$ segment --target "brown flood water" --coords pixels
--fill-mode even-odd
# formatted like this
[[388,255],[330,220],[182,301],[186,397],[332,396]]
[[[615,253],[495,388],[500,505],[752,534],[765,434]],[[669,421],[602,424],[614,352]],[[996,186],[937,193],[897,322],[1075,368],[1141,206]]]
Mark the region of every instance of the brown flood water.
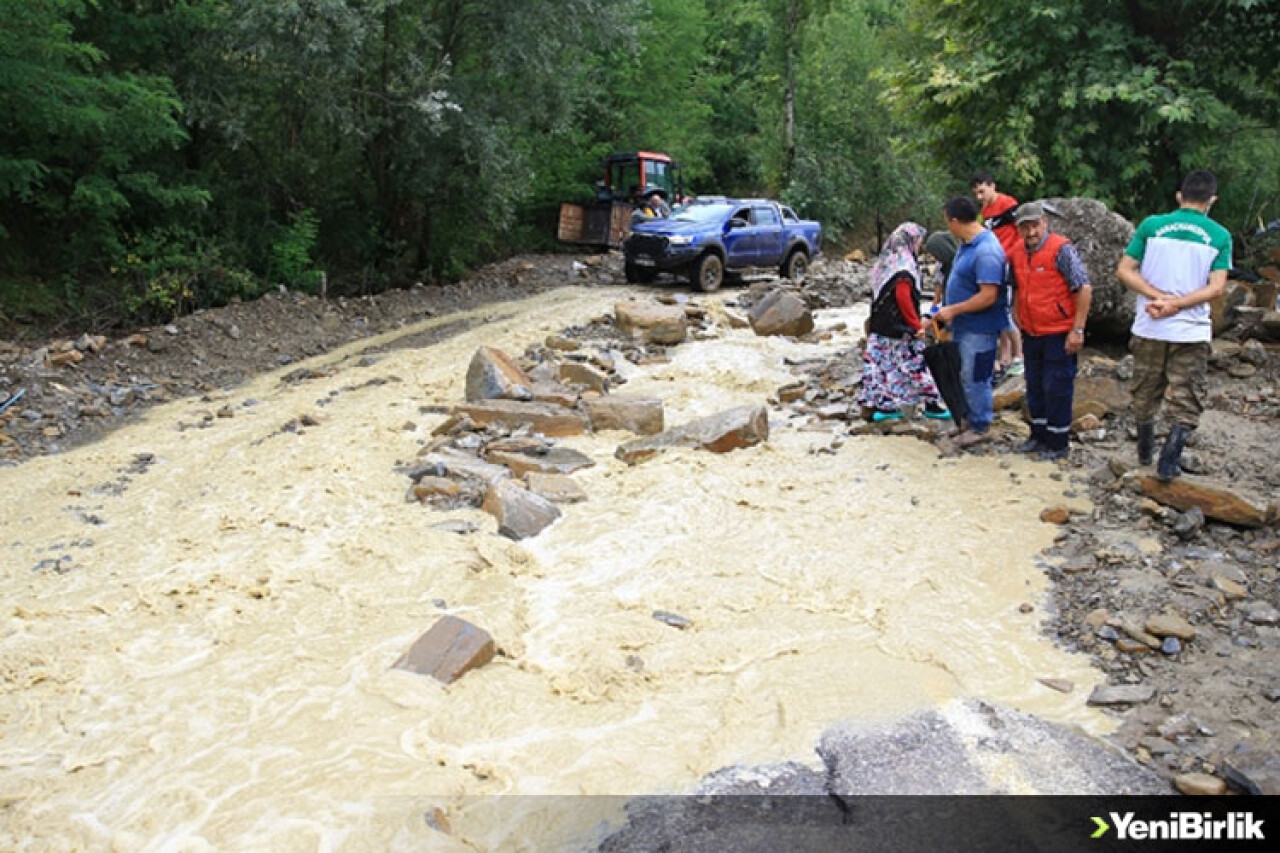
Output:
[[[335,373],[291,386],[268,374],[214,401],[169,403],[90,446],[0,471],[0,577],[7,616],[0,644],[0,849],[232,850],[547,849],[619,813],[603,800],[571,817],[518,819],[487,794],[634,794],[685,791],[702,775],[731,764],[793,760],[812,762],[817,734],[839,719],[883,719],[967,695],[996,701],[1103,734],[1110,723],[1083,702],[1100,673],[1039,635],[1040,613],[1021,614],[1019,604],[1041,604],[1047,582],[1032,560],[1055,533],[1037,514],[1064,497],[1048,466],[1016,459],[1007,471],[993,458],[940,459],[932,446],[909,439],[853,438],[834,455],[813,454],[830,437],[776,426],[769,444],[723,456],[678,450],[630,469],[612,458],[619,433],[564,440],[599,463],[576,476],[591,497],[534,540],[511,543],[478,510],[441,515],[404,501],[407,479],[393,471],[441,419],[417,407],[460,400],[467,361],[480,343],[518,353],[547,334],[603,313],[628,290],[570,289],[425,322],[305,363]],[[670,424],[764,397],[791,378],[782,357],[817,357],[851,343],[847,333],[822,346],[756,337],[747,330],[679,347],[670,365],[636,368],[619,393],[662,396]],[[505,655],[449,687],[388,667],[440,614],[436,601],[493,633]],[[479,326],[428,348],[397,350],[359,367],[362,351],[436,326],[478,316]],[[450,516],[474,520],[483,532],[465,537],[429,528]],[[177,429],[226,403],[237,412],[205,429]],[[695,623],[683,632],[652,619],[654,609],[677,612]],[[1063,696],[1036,683],[1041,675],[1072,679],[1076,692]],[[818,323],[861,325],[857,312],[826,312]],[[323,421],[296,434],[279,428],[307,412]],[[155,454],[151,468],[120,480],[140,451]],[[452,834],[432,829],[422,815],[436,809]],[[63,573],[33,566],[63,557]]]

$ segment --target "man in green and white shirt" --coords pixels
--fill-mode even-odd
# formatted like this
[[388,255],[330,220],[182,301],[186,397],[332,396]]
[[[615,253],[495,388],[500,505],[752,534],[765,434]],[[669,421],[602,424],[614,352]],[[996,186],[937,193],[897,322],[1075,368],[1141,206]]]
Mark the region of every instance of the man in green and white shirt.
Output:
[[1208,357],[1212,335],[1210,302],[1224,291],[1231,263],[1232,241],[1229,233],[1206,215],[1217,198],[1216,177],[1206,170],[1188,173],[1177,196],[1181,208],[1171,213],[1149,217],[1140,224],[1118,265],[1116,275],[1137,297],[1136,316],[1131,329],[1131,350],[1135,356],[1134,409],[1138,424],[1138,462],[1149,465],[1154,455],[1155,418],[1168,391],[1166,414],[1173,423],[1157,464],[1157,477],[1168,480],[1181,474],[1179,463],[1188,435],[1197,427],[1203,406]]

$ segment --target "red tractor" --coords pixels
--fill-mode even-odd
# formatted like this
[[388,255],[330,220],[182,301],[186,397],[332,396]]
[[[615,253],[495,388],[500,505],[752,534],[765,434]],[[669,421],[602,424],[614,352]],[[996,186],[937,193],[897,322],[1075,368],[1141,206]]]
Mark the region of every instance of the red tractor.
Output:
[[596,197],[592,203],[584,205],[565,203],[561,205],[557,238],[562,242],[603,247],[619,247],[629,234],[632,213],[643,192],[650,188],[662,188],[671,203],[684,193],[680,167],[666,154],[642,151],[610,154],[606,159],[604,179],[596,183]]

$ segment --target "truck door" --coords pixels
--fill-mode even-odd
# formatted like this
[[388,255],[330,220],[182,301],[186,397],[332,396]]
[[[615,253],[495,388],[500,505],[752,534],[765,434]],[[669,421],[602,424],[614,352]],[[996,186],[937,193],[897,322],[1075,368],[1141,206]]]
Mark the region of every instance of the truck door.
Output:
[[[726,251],[726,268],[741,268],[755,265],[757,229],[752,222],[751,208],[745,206],[736,209],[725,222],[724,244]],[[744,221],[747,225],[731,229],[730,224],[736,219]]]
[[754,265],[762,267],[779,266],[783,261],[782,255],[785,249],[785,233],[782,227],[782,222],[776,207],[772,205],[755,205],[752,210],[754,222],[756,226],[755,258]]

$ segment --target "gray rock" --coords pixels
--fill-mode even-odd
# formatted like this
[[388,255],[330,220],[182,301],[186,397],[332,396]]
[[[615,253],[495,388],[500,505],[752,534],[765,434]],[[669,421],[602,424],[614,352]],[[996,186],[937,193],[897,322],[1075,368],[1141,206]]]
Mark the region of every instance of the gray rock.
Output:
[[492,514],[499,521],[499,533],[511,539],[518,540],[535,536],[560,517],[561,512],[555,504],[510,480],[501,480],[490,487],[480,509]]
[[793,293],[783,289],[777,289],[770,293],[750,310],[749,321],[756,334],[764,336],[773,335],[802,336],[814,330],[814,321],[812,313],[802,299]]
[[1255,796],[1273,796],[1280,795],[1280,756],[1271,753],[1258,751],[1233,753],[1222,762],[1221,769],[1227,781],[1237,788]]
[[1087,704],[1093,706],[1101,706],[1143,704],[1155,697],[1155,687],[1143,685],[1113,685],[1096,687],[1088,699]]
[[496,348],[481,346],[475,353],[469,365],[466,377],[465,398],[471,402],[496,399],[527,401],[532,399],[532,381],[507,354]]
[[1256,625],[1275,625],[1280,622],[1280,612],[1275,607],[1264,601],[1253,601],[1241,606],[1241,611],[1249,622]]
[[1134,317],[1135,297],[1114,275],[1116,265],[1134,232],[1134,225],[1098,201],[1085,198],[1054,198],[1049,201],[1063,216],[1049,216],[1050,230],[1066,235],[1075,245],[1088,270],[1093,290],[1093,301],[1089,318],[1089,332],[1100,339],[1125,340]]
[[661,610],[657,610],[652,613],[653,618],[670,626],[683,630],[692,626],[692,621],[681,615]]
[[952,703],[940,710],[916,713],[890,726],[837,727],[822,734],[817,751],[829,768],[831,793],[841,796],[855,795],[1035,793],[1040,794],[1168,794],[1168,784],[1108,744],[1020,712],[970,700]]

